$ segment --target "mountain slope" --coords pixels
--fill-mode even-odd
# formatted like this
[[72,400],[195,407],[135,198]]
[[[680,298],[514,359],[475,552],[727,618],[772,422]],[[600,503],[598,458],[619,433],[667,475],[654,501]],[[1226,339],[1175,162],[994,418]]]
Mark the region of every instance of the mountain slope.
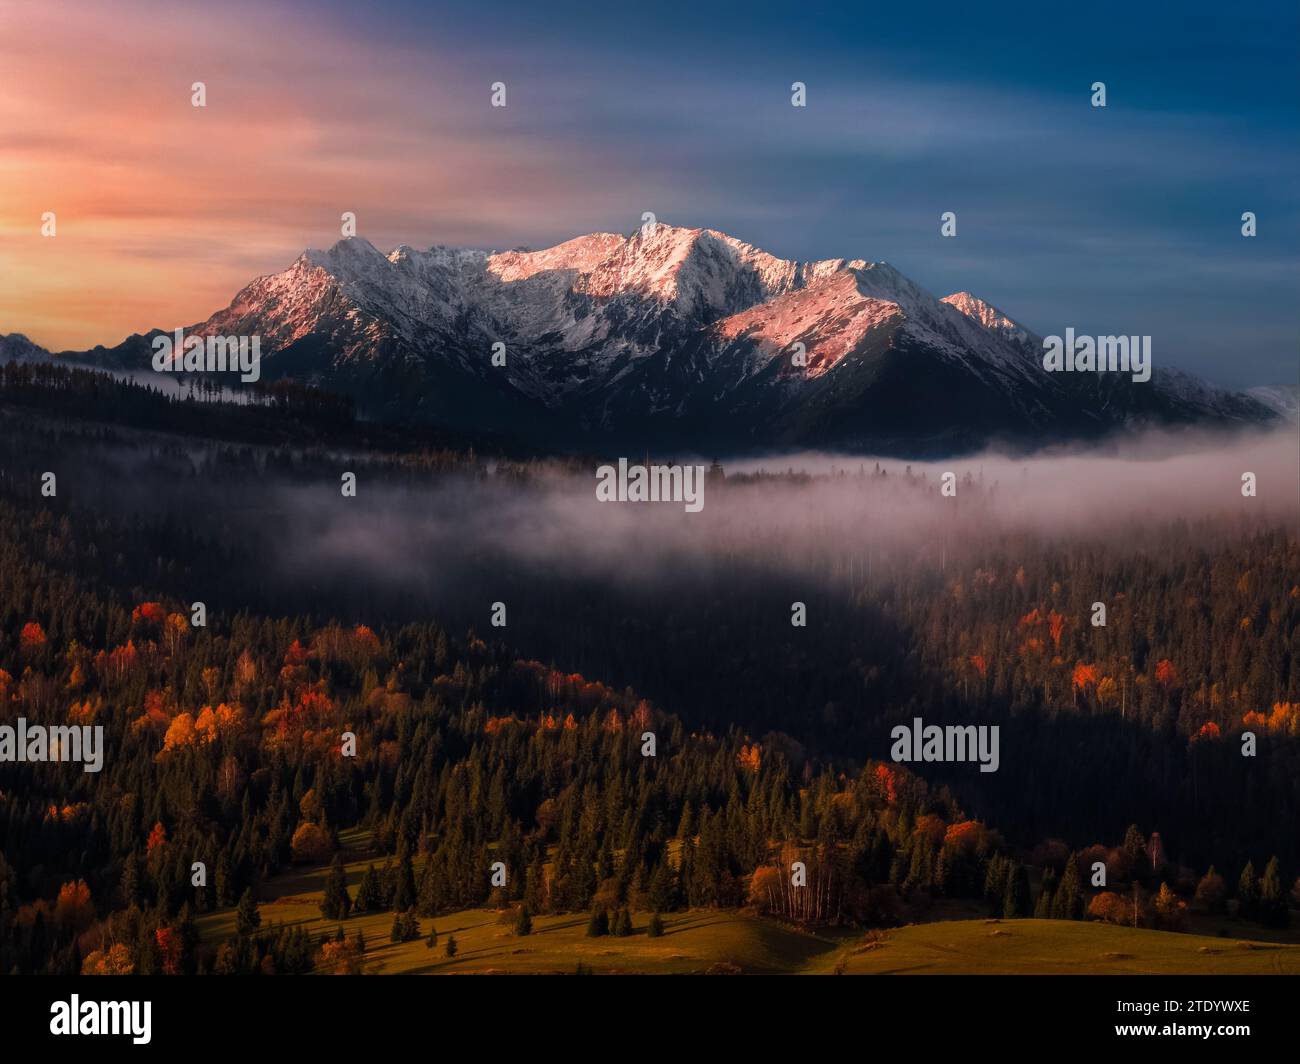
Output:
[[[1136,383],[1119,374],[1048,374],[1041,366],[1042,341],[1012,318],[965,291],[938,300],[887,263],[837,259],[807,262],[784,260],[720,232],[653,224],[630,236],[596,232],[544,250],[495,253],[435,247],[423,251],[401,246],[386,256],[362,239],[347,238],[325,251],[308,250],[284,272],[255,280],[191,333],[262,336],[264,378],[294,377],[350,393],[370,415],[510,431],[545,446],[584,447],[606,445],[721,450],[806,446],[927,454],[974,448],[999,438],[1028,445],[1147,424],[1268,422],[1277,416],[1267,404],[1158,367],[1150,384]],[[89,355],[138,367],[153,333]],[[504,345],[505,366],[493,363]]]

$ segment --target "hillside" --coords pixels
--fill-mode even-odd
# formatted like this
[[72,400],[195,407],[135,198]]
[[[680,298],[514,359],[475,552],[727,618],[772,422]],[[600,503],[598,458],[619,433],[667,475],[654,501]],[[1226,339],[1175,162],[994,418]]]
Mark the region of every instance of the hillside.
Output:
[[[264,932],[278,924],[304,927],[314,940],[343,928],[348,938],[360,930],[366,941],[365,968],[378,974],[525,974],[572,973],[580,965],[596,974],[798,974],[1160,974],[1227,975],[1300,974],[1300,945],[1128,928],[1088,922],[1037,920],[948,919],[867,933],[841,928],[809,932],[737,911],[696,909],[664,916],[664,936],[653,939],[645,934],[649,913],[634,913],[631,937],[587,937],[587,913],[535,916],[530,936],[513,935],[508,914],[480,907],[420,920],[421,938],[397,945],[389,940],[394,916],[389,910],[356,916],[341,922],[322,919],[319,908],[329,868],[323,865],[275,876],[260,892],[259,907]],[[374,862],[365,832],[344,832],[348,892],[354,896],[368,864]],[[211,945],[235,933],[235,910],[230,907],[197,920],[204,943]],[[459,948],[454,959],[444,955],[447,936],[454,935]],[[438,931],[438,944],[431,949],[425,941],[431,926]]]

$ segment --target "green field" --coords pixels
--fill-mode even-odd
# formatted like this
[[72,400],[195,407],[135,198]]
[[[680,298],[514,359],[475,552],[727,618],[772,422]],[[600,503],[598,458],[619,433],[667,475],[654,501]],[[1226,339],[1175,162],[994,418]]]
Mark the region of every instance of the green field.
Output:
[[[648,914],[635,914],[633,936],[587,938],[587,914],[533,917],[533,934],[518,938],[495,910],[471,910],[420,920],[423,935],[434,925],[441,941],[431,950],[422,939],[398,945],[388,941],[394,914],[386,912],[351,918],[341,924],[349,937],[359,928],[367,939],[366,969],[387,974],[573,973],[580,965],[596,974],[678,974],[706,972],[715,966],[748,973],[828,974],[838,970],[851,974],[1300,974],[1300,946],[1067,921],[958,919],[938,920],[870,934],[841,931],[810,933],[740,913],[706,909],[666,915],[664,936],[652,939],[644,933]],[[334,932],[339,923],[321,919],[318,906],[328,869],[320,866],[279,876],[265,886],[259,898],[263,929],[275,924],[304,924],[313,936]],[[205,942],[215,942],[234,932],[234,909],[200,917],[199,926]],[[370,858],[363,856],[346,864],[350,892],[354,893]],[[358,834],[344,833],[345,857],[363,855],[367,840]],[[456,958],[446,958],[442,948],[449,934],[455,934],[459,948]]]
[[1041,920],[965,920],[912,925],[887,932],[883,942],[851,947],[844,969],[851,974],[1300,974],[1300,946],[1181,934],[1084,922]]

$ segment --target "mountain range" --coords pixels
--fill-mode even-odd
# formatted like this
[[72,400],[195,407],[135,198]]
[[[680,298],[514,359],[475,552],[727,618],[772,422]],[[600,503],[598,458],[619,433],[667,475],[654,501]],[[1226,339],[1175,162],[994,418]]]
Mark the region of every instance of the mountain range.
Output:
[[[1294,392],[1248,394],[1223,390],[1164,364],[1158,347],[1151,381],[1135,382],[1125,373],[1047,373],[1042,366],[1043,340],[1013,318],[966,291],[936,298],[885,262],[837,259],[804,262],[781,259],[721,232],[652,223],[628,236],[597,232],[542,250],[485,251],[399,246],[386,256],[363,238],[345,238],[326,251],[307,250],[285,271],[253,280],[222,310],[185,330],[190,335],[261,335],[263,379],[293,378],[352,395],[365,416],[506,433],[539,446],[561,448],[644,447],[723,452],[813,448],[928,457],[999,443],[1028,446],[1156,425],[1250,425],[1285,417]],[[118,344],[56,357],[121,369],[148,368],[156,329]],[[42,357],[45,353],[18,335],[0,338],[0,357]]]

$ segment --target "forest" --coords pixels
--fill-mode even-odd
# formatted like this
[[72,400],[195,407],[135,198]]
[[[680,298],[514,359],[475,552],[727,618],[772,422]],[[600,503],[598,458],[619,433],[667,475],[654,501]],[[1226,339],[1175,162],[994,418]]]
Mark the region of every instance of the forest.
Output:
[[[345,829],[365,828],[381,855],[354,892],[334,881],[323,903],[342,928],[351,912],[393,911],[394,922],[486,906],[515,914],[591,913],[593,922],[719,906],[798,925],[897,926],[957,898],[998,916],[1099,920],[1180,931],[1197,912],[1285,930],[1300,865],[1300,543],[1294,518],[1211,509],[1151,521],[1119,516],[1111,535],[1080,534],[1059,523],[1000,522],[1011,488],[976,469],[962,479],[961,511],[933,512],[933,473],[846,458],[833,473],[732,472],[710,488],[702,526],[594,524],[573,489],[596,462],[530,455],[496,441],[409,438],[392,426],[358,424],[344,403],[309,388],[284,389],[252,407],[173,397],[83,371],[5,366],[0,380],[0,720],[103,726],[104,771],[67,764],[0,764],[0,972],[304,972],[337,962],[340,945],[259,919],[257,889],[290,866],[330,865]],[[958,763],[903,767],[889,761],[889,729],[915,718],[999,725],[1003,750],[996,774]],[[223,943],[200,940],[198,917],[238,906],[238,931]],[[867,539],[851,531],[886,509],[910,518]],[[357,474],[358,498],[340,495],[340,470]],[[808,627],[790,625],[791,602],[807,603]],[[490,624],[493,601],[508,602],[509,624]],[[807,887],[790,889],[794,863],[804,864]]]

